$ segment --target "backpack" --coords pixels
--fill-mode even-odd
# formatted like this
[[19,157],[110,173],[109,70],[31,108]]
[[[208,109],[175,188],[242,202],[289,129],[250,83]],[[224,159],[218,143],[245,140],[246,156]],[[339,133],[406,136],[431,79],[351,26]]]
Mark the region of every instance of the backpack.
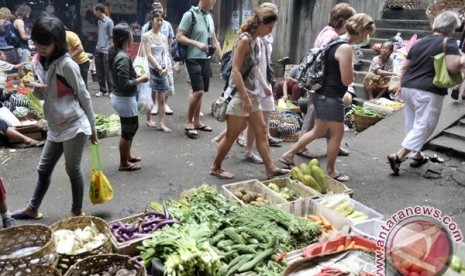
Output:
[[5,42],[6,40],[7,44],[12,46],[16,48],[19,47],[21,39],[16,32],[15,29],[14,25],[10,22],[7,22],[3,24],[5,28],[6,33],[5,38]]
[[[180,43],[175,39],[174,39],[171,44],[170,51],[172,57],[175,62],[183,62],[187,59],[188,49],[189,46]],[[192,10],[190,10],[192,18],[190,28],[186,36],[189,37],[195,24],[196,24],[196,18]]]
[[222,78],[226,81],[225,86],[223,90],[226,90],[227,87],[229,82],[229,78],[231,74],[232,68],[232,50],[231,50],[224,53],[223,54],[221,61],[221,74]]
[[324,84],[326,72],[326,53],[332,46],[343,43],[347,43],[347,41],[340,38],[338,38],[333,40],[326,45],[318,48],[313,48],[307,52],[307,53],[302,59],[299,66],[298,73],[296,78],[298,82],[299,88],[304,88],[310,90],[317,90],[321,88]]

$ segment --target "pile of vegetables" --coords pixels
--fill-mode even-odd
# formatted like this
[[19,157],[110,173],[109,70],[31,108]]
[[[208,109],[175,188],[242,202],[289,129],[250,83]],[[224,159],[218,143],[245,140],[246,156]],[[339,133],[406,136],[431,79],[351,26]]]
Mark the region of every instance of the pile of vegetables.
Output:
[[168,209],[165,205],[163,208],[163,212],[152,211],[138,218],[136,222],[131,223],[122,221],[119,221],[110,223],[112,234],[118,242],[124,242],[136,239],[148,237],[153,232],[167,225],[171,225],[179,222],[178,221],[170,217]]
[[170,226],[162,228],[161,230],[154,233],[151,239],[144,240],[142,246],[138,247],[141,251],[140,255],[147,267],[155,257],[159,259],[163,262],[165,270],[165,275],[171,276],[178,275],[214,275],[220,266],[220,258],[210,246],[208,239],[211,233],[207,224],[197,224],[193,223],[191,224]]
[[115,114],[111,114],[110,116],[104,116],[106,115],[96,113],[95,116],[95,122],[96,130],[98,134],[99,138],[118,134],[120,131],[120,121],[119,116]]
[[267,187],[276,192],[283,198],[287,201],[294,201],[301,197],[299,195],[299,194],[293,190],[288,187],[284,186],[285,187],[280,187],[276,184],[272,182],[267,185]]
[[252,191],[247,190],[243,187],[242,187],[235,189],[233,192],[234,196],[246,204],[254,206],[268,205],[270,203],[266,197],[266,196],[260,193]]
[[352,104],[351,109],[348,113],[349,114],[355,114],[361,116],[369,117],[373,117],[384,118],[385,116],[385,114],[377,112],[368,108],[361,106],[353,105]]
[[82,228],[78,228],[73,231],[68,229],[62,229],[58,230],[53,233],[53,238],[56,246],[56,250],[59,254],[74,255],[86,252],[91,251],[101,246],[105,243],[107,239],[104,234],[99,232],[98,228],[96,227],[94,223],[90,223],[92,224]]

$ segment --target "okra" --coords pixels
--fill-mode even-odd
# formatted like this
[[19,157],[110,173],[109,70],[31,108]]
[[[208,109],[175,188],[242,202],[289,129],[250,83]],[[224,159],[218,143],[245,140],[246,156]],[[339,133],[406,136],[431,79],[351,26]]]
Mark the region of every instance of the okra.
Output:
[[247,245],[237,244],[239,245],[233,245],[231,246],[232,250],[236,250],[239,253],[251,254],[255,254],[257,253],[251,246]]
[[231,246],[235,244],[235,241],[231,240],[227,239],[229,240],[223,240],[217,243],[216,246],[217,247],[221,248],[225,248],[227,246]]
[[225,235],[227,236],[234,241],[239,244],[246,244],[246,243],[243,237],[236,232],[235,233],[235,229],[231,228],[226,228],[224,231]]
[[224,232],[222,232],[218,234],[211,239],[210,242],[211,245],[216,245],[217,243],[225,238],[225,236]]

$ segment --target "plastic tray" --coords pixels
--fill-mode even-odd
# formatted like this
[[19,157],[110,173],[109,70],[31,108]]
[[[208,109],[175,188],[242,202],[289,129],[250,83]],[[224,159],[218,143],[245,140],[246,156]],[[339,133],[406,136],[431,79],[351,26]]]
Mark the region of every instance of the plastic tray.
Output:
[[250,206],[245,203],[233,194],[236,189],[243,188],[246,190],[263,194],[270,204],[279,204],[286,203],[286,201],[276,193],[264,185],[263,183],[256,179],[244,181],[223,185],[223,193],[226,197],[235,199],[243,206]]
[[[314,198],[319,196],[320,195],[316,193],[316,191],[312,189],[298,181],[293,180],[289,178],[280,178],[276,179],[272,179],[264,181],[263,182],[264,185],[267,186],[271,183],[275,184],[280,188],[286,187],[296,192],[302,198]],[[281,195],[267,187],[267,189],[269,189],[273,192],[274,192],[279,196]]]
[[[364,213],[368,216],[367,220],[374,219],[382,220],[384,219],[384,215],[361,203],[357,201],[352,198],[349,198],[355,206],[355,210],[360,211]],[[349,219],[353,225],[355,225],[365,221],[359,221],[351,220]],[[325,206],[321,204],[322,198],[320,198],[315,200],[319,205]]]
[[310,187],[307,186],[302,183],[302,185],[303,185],[309,189],[311,189],[318,197],[322,197],[331,196],[335,194],[346,194],[351,197],[353,196],[353,190],[349,188],[344,184],[326,175],[325,174],[326,183],[328,187],[328,189],[327,193],[323,194]]
[[385,221],[378,219],[370,219],[356,224],[352,226],[351,231],[352,234],[356,234],[371,240],[377,241],[378,239],[379,233],[381,229],[380,228],[385,222]]
[[[137,255],[139,251],[137,249],[138,246],[142,245],[142,241],[151,237],[151,236],[133,239],[125,242],[121,242],[117,241],[113,234],[111,234],[110,237],[111,242],[113,247],[113,251],[120,254],[132,256]],[[109,223],[110,225],[115,222],[134,223],[141,217],[145,216],[145,213],[135,215],[116,220]]]

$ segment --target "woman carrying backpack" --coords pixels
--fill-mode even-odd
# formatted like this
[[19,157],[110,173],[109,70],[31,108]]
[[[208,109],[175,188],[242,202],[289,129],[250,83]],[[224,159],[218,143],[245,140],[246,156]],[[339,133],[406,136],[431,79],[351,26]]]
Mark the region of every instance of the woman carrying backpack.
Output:
[[6,57],[6,61],[11,64],[17,64],[21,62],[20,58],[13,46],[8,44],[9,37],[8,36],[10,29],[15,30],[10,20],[13,19],[13,15],[9,9],[3,6],[0,10],[0,50],[4,53]]
[[221,179],[231,179],[235,176],[222,168],[222,163],[234,142],[242,130],[247,122],[254,131],[256,136],[256,146],[265,166],[267,178],[271,178],[291,172],[286,169],[281,169],[273,164],[269,147],[268,142],[265,123],[261,109],[260,102],[259,92],[256,88],[255,81],[258,71],[257,66],[257,56],[258,52],[256,44],[256,39],[271,33],[278,19],[275,9],[268,7],[258,7],[253,14],[240,28],[237,35],[232,55],[232,69],[228,88],[225,92],[225,96],[235,93],[229,104],[226,112],[227,116],[226,120],[227,126],[225,137],[219,142],[214,161],[210,168],[210,174]]
[[339,150],[341,141],[344,134],[344,120],[345,114],[344,110],[343,97],[348,87],[354,79],[353,60],[354,56],[352,47],[348,44],[355,44],[365,40],[368,34],[372,34],[375,30],[373,19],[367,14],[360,13],[348,19],[346,25],[347,33],[341,36],[348,43],[341,43],[330,46],[326,54],[326,68],[325,85],[316,91],[313,97],[313,102],[315,110],[315,125],[310,132],[305,133],[287,152],[283,154],[279,161],[290,167],[294,165],[294,157],[301,149],[314,140],[325,135],[329,131],[331,137],[327,141],[327,162],[326,169],[327,175],[339,181],[348,181],[349,177],[341,174],[335,170],[335,163]]

